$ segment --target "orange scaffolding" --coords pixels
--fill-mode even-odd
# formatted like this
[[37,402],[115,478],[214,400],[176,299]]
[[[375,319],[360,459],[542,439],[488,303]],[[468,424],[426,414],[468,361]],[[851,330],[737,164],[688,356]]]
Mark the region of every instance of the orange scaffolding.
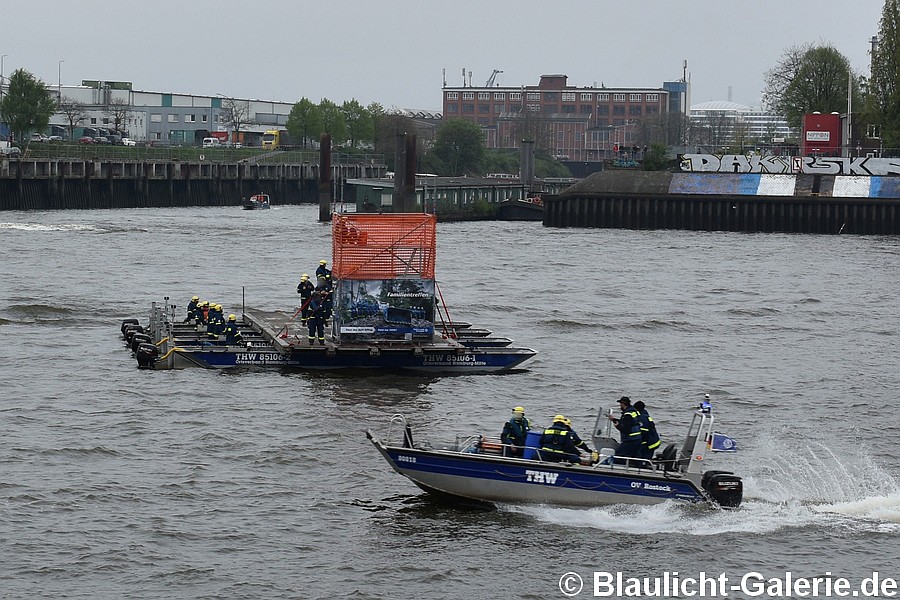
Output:
[[433,214],[411,213],[387,214],[343,214],[333,214],[332,221],[333,247],[333,275],[335,279],[363,280],[409,278],[434,279],[436,251],[436,218]]

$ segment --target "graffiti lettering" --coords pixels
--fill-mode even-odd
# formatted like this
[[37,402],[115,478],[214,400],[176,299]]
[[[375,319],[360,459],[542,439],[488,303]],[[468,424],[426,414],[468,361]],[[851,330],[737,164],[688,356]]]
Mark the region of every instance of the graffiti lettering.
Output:
[[900,175],[900,159],[863,157],[793,157],[769,156],[683,154],[681,162],[681,170],[689,172],[792,174],[800,173],[818,175],[858,175],[867,176]]

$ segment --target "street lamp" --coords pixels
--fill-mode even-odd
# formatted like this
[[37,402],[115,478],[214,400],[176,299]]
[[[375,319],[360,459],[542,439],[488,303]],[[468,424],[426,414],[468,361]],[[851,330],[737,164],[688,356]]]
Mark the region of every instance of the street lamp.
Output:
[[65,60],[59,60],[58,63],[58,101],[61,102],[61,64],[65,62]]

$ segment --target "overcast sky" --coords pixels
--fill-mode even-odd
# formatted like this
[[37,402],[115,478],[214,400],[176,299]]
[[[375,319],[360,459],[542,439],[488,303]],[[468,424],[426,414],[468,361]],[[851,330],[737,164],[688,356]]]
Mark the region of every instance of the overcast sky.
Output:
[[729,100],[758,107],[766,69],[772,68],[788,47],[805,43],[830,43],[849,59],[853,69],[868,74],[870,38],[877,33],[884,0],[769,0],[693,2],[610,0],[477,0],[414,1],[304,0],[200,0],[136,2],[132,0],[23,1],[2,0],[0,48],[5,76],[22,67],[49,84],[78,85],[84,78],[134,82],[134,89],[287,101],[329,99],[338,103],[351,99],[393,107],[441,110],[443,70],[449,86],[462,86],[462,70],[472,71],[471,83],[482,87],[495,69],[504,71],[495,80],[502,86],[535,85],[542,74],[565,74],[573,86],[654,87],[682,77],[682,61],[687,59],[693,104],[713,100]]

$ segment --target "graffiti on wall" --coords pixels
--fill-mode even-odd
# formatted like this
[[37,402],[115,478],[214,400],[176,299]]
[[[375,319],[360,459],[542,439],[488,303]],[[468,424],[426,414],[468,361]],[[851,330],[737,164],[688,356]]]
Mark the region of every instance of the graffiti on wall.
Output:
[[900,175],[900,159],[895,158],[849,157],[799,157],[728,155],[692,154],[683,154],[681,160],[681,170],[691,172],[744,173],[785,174],[846,175]]

